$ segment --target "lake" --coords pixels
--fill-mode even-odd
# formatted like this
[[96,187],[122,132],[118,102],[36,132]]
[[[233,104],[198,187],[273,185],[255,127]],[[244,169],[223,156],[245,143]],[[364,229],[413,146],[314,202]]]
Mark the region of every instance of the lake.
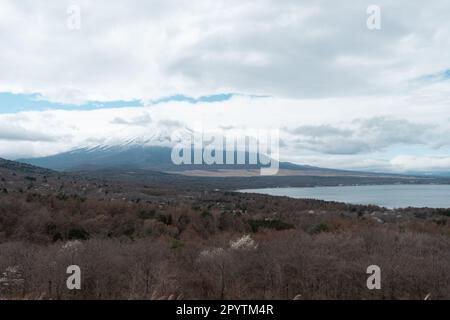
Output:
[[238,190],[241,192],[266,194],[276,196],[285,196],[295,198],[303,198],[324,200],[366,205],[371,204],[390,208],[417,207],[444,208],[450,208],[450,185],[371,185],[369,186],[347,186],[325,187],[299,188],[280,188],[250,189]]

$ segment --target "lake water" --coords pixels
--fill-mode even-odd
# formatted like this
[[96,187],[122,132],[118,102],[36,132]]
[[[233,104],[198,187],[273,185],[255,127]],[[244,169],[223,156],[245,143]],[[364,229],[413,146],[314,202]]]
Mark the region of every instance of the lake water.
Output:
[[238,190],[241,192],[245,192],[265,194],[276,196],[285,196],[295,198],[303,198],[342,202],[354,204],[371,204],[391,208],[414,207],[450,208],[450,185],[372,185],[370,186],[348,186],[326,187],[300,188],[278,188],[252,189]]

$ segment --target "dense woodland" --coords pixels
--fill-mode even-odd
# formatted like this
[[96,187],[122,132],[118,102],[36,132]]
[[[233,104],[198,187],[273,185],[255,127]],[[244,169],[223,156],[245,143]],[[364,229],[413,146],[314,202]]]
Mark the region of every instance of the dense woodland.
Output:
[[[134,183],[64,174],[3,162],[0,171],[0,298],[11,299],[294,299],[422,299],[429,294],[430,299],[450,299],[450,293],[450,210],[416,209],[389,210],[373,206],[358,206],[311,200],[300,200],[197,188],[190,190],[161,182],[156,178],[145,183]],[[80,265],[82,272],[82,289],[70,291],[66,286],[66,267],[73,264]],[[366,268],[373,264],[380,265],[382,272],[382,290],[368,290]]]

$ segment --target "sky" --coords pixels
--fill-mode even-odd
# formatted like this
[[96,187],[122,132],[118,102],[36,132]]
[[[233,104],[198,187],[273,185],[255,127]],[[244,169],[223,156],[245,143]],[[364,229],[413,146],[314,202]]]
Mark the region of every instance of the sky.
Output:
[[0,157],[12,159],[50,155],[81,147],[119,143],[133,139],[140,141],[155,140],[179,128],[193,128],[199,121],[207,130],[279,129],[281,139],[280,159],[298,163],[336,168],[394,172],[429,171],[450,171],[450,54],[450,2],[443,0],[430,0],[426,4],[404,0],[382,1],[349,0],[338,4],[332,1],[268,0],[255,1],[235,0],[150,0],[111,1],[63,0],[0,0]]

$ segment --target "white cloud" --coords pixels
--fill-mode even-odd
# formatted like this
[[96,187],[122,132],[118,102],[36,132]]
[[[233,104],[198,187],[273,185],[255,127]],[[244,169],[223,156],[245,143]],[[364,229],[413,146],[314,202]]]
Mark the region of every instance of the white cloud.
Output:
[[[367,8],[371,1],[352,0],[334,4],[327,1],[270,0],[254,1],[222,0],[176,0],[86,1],[24,1],[4,0],[0,5],[0,40],[3,45],[0,54],[0,91],[25,92],[36,92],[51,100],[76,103],[88,100],[151,99],[180,93],[192,96],[229,92],[270,95],[289,98],[352,96],[358,95],[403,93],[420,89],[413,80],[448,69],[450,54],[450,24],[447,13],[450,8],[448,1],[436,0],[426,6],[408,1],[378,1],[382,17],[382,30],[370,31],[366,28]],[[66,28],[67,6],[75,4],[81,8],[81,28],[78,32]],[[441,83],[438,88],[431,86],[429,90],[448,93],[450,85]]]
[[148,113],[144,113],[141,115],[137,116],[130,119],[126,119],[119,117],[114,118],[110,123],[113,124],[132,125],[142,126],[146,126],[152,122],[152,120]]
[[450,156],[419,156],[405,155],[401,155],[394,158],[389,162],[392,166],[393,170],[402,171],[447,171],[450,167]]
[[9,123],[2,123],[2,127],[0,129],[0,140],[13,141],[17,142],[18,141],[30,141],[34,142],[39,141],[53,141],[54,138],[43,133],[31,131],[20,126],[8,124]]
[[[417,156],[417,152],[443,157],[449,154],[450,142],[450,120],[445,116],[447,107],[443,105],[410,104],[410,98],[397,97],[373,98],[299,99],[256,98],[237,96],[227,101],[208,103],[169,102],[146,107],[102,109],[87,111],[70,111],[54,110],[0,115],[0,127],[8,125],[27,129],[31,132],[38,132],[43,136],[32,141],[17,141],[0,140],[0,156],[11,158],[41,156],[70,150],[78,147],[125,143],[133,140],[148,144],[171,145],[170,136],[173,131],[182,128],[196,129],[199,122],[206,132],[241,129],[281,129],[282,138],[281,159],[306,164],[339,168],[385,171],[405,171],[416,166],[407,156]],[[430,161],[430,169],[434,166]],[[406,113],[409,119],[404,119]]]
[[[450,143],[450,122],[448,118],[450,83],[448,73],[450,57],[450,3],[445,0],[435,0],[425,6],[405,0],[376,2],[381,8],[382,30],[370,31],[366,26],[368,0],[353,0],[335,3],[329,1],[267,0],[255,1],[221,0],[87,1],[25,1],[3,0],[0,5],[0,92],[38,93],[41,98],[59,102],[81,103],[86,101],[141,100],[148,101],[176,94],[195,97],[227,92],[243,93],[227,101],[208,103],[169,102],[147,107],[74,111],[53,110],[0,115],[0,156],[12,158],[45,155],[65,151],[79,146],[117,143],[134,139],[163,143],[172,130],[184,126],[191,128],[200,121],[207,129],[228,128],[282,128],[283,158],[297,162],[331,167],[402,171],[418,167],[445,167]],[[67,7],[73,4],[81,7],[81,29],[73,32],[66,27]],[[255,99],[244,96],[253,94],[272,97]]]

